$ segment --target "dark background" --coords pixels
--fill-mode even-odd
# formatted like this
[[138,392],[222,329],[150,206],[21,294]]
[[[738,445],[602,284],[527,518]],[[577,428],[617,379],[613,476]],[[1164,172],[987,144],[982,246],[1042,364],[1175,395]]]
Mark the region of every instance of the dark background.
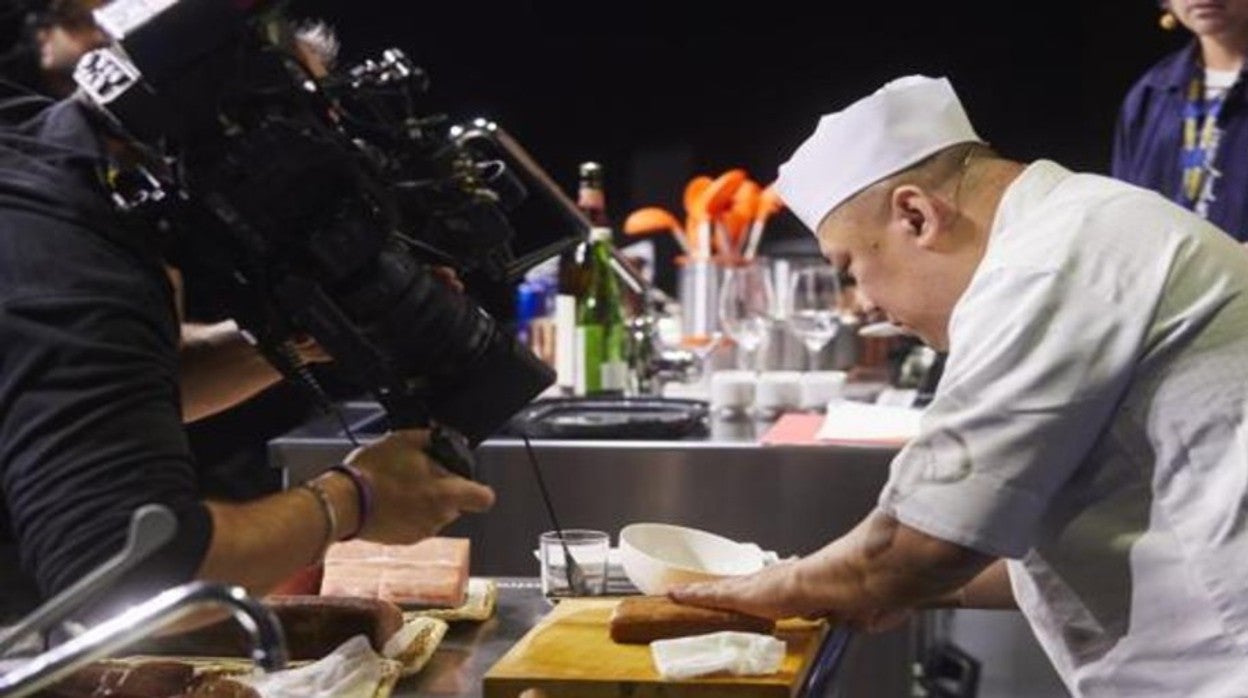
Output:
[[[431,103],[460,121],[484,115],[516,135],[564,188],[574,189],[577,163],[593,159],[605,165],[610,215],[619,224],[634,207],[660,204],[683,218],[679,197],[688,178],[741,165],[763,184],[773,179],[776,167],[813,128],[819,114],[842,107],[895,77],[915,72],[951,77],[980,134],[1005,154],[1021,160],[1050,157],[1078,170],[1106,171],[1116,108],[1129,86],[1148,66],[1189,39],[1185,31],[1166,32],[1157,27],[1158,9],[1155,0],[1090,0],[1061,3],[1010,1],[830,3],[775,1],[770,3],[682,2],[572,2],[565,0],[486,2],[399,0],[291,0],[294,14],[325,19],[337,27],[344,43],[343,60],[347,65],[393,45],[403,49],[432,75]],[[769,227],[769,238],[803,238],[795,219],[784,213]],[[14,13],[0,13],[0,46],[15,33]],[[662,237],[660,257],[674,252],[674,243]],[[38,0],[0,0],[3,9]]]
[[[606,167],[609,211],[618,223],[635,207],[657,203],[682,216],[679,193],[690,176],[742,165],[760,182],[770,182],[780,161],[809,134],[820,114],[842,107],[894,77],[917,72],[951,78],[981,136],[1015,159],[1053,158],[1075,169],[1106,172],[1117,106],[1131,84],[1148,66],[1189,39],[1185,31],[1166,32],[1157,27],[1158,5],[1150,0],[1090,0],[1061,3],[1011,1],[989,2],[748,3],[676,2],[672,3],[529,1],[499,3],[308,0],[291,5],[296,11],[331,21],[340,31],[347,61],[388,45],[403,47],[432,77],[432,99],[455,117],[489,116],[514,133],[563,186],[573,189],[577,162],[594,158]],[[799,235],[796,219],[786,215],[776,219],[769,236]]]

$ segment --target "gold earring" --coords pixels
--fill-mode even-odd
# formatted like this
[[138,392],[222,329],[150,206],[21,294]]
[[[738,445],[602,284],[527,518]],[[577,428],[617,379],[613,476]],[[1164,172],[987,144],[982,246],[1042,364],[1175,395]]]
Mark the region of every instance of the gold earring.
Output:
[[1166,11],[1159,18],[1158,23],[1161,28],[1166,31],[1171,31],[1177,28],[1178,22],[1176,18],[1172,12]]

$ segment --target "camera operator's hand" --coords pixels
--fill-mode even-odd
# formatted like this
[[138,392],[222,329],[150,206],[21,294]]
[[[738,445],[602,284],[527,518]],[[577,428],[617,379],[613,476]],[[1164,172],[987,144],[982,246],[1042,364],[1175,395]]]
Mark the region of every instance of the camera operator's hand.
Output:
[[375,499],[372,513],[360,534],[361,538],[379,543],[396,544],[412,543],[435,534],[465,512],[481,512],[489,509],[494,503],[494,491],[486,486],[452,474],[443,468],[426,452],[430,444],[430,431],[423,429],[393,432],[374,443],[356,450],[348,457],[347,462],[363,470],[371,480]]
[[306,365],[310,364],[325,363],[332,361],[332,357],[315,339],[308,335],[298,335],[292,339],[293,346],[302,364]]
[[464,283],[460,280],[455,270],[449,267],[441,266],[432,266],[432,273],[447,287],[459,293],[463,293],[465,289]]

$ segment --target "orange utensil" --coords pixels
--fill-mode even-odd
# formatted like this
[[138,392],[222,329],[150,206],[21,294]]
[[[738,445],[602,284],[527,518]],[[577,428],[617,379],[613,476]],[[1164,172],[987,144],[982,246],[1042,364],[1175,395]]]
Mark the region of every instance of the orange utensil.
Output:
[[689,251],[684,232],[681,227],[679,221],[668,211],[659,207],[644,207],[631,213],[627,218],[624,224],[624,232],[628,235],[648,235],[664,232],[670,232],[686,255]]
[[767,219],[784,208],[784,204],[775,190],[773,183],[762,190],[759,195],[756,210],[749,234],[744,255],[746,259],[753,259],[756,255],[762,232]]
[[[715,179],[702,192],[695,205],[694,215],[700,219],[695,239],[690,241],[696,257],[710,258],[712,234],[720,235],[716,230],[716,220],[731,204],[733,194],[747,178],[746,172],[738,167],[725,172]],[[727,243],[722,241],[716,244],[722,249],[728,249]]]
[[733,195],[748,177],[744,169],[734,168],[723,173],[707,186],[699,198],[699,209],[715,213],[721,212],[731,205]]
[[762,189],[757,183],[750,179],[745,179],[732,195],[731,210],[752,220],[757,212]]
[[687,184],[683,193],[683,204],[686,216],[685,233],[688,246],[692,249],[696,249],[697,243],[694,239],[701,227],[703,217],[698,210],[699,202],[703,192],[714,181],[711,177],[704,175],[699,175],[692,178]]
[[784,209],[785,205],[776,190],[773,183],[760,192],[759,205],[758,211],[767,215],[771,215]]
[[741,256],[749,229],[752,223],[752,219],[730,208],[722,214],[720,222],[725,231],[730,248],[720,253],[735,258]]
[[725,223],[729,228],[729,235],[734,246],[734,254],[739,256],[743,254],[749,232],[758,209],[761,187],[751,179],[745,179],[733,194],[731,205],[725,216]]
[[692,215],[703,192],[713,181],[711,177],[704,175],[698,175],[691,179],[687,184],[683,193],[683,203],[686,215]]

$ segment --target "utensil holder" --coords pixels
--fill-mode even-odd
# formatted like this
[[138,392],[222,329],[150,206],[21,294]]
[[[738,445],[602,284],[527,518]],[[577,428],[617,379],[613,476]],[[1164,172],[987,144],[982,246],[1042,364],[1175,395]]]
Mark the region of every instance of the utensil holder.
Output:
[[707,339],[718,330],[718,291],[722,272],[715,260],[684,258],[678,261],[678,296],[682,311],[682,334],[687,339]]

